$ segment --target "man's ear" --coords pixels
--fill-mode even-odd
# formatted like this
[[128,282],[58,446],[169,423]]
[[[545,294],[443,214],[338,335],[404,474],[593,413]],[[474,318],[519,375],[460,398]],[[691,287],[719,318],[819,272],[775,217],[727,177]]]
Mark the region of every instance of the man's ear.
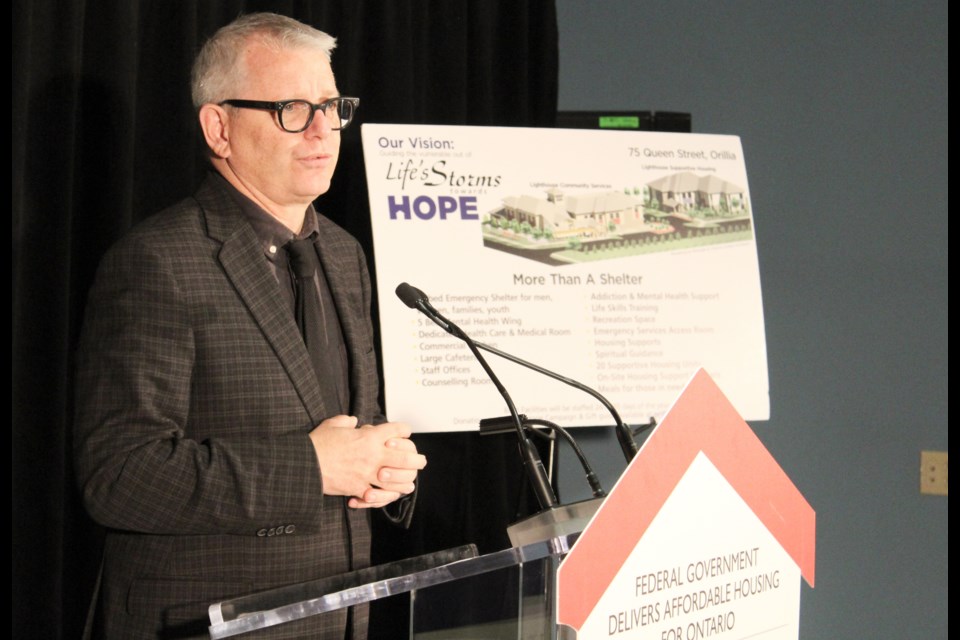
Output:
[[214,156],[221,158],[230,157],[229,120],[228,115],[225,109],[218,105],[208,103],[200,107],[199,114],[199,120],[201,129],[206,142]]

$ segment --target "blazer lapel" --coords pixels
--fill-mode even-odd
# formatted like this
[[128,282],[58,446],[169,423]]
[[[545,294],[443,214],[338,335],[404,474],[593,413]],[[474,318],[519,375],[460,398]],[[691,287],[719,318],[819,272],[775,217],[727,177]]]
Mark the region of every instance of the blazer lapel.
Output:
[[222,243],[218,257],[226,275],[233,285],[287,372],[311,419],[311,424],[316,425],[327,416],[314,370],[294,319],[284,303],[276,279],[262,254],[262,250],[254,232],[228,193],[217,187],[215,181],[221,179],[215,176],[207,179],[197,194],[197,199],[203,208],[210,237]]

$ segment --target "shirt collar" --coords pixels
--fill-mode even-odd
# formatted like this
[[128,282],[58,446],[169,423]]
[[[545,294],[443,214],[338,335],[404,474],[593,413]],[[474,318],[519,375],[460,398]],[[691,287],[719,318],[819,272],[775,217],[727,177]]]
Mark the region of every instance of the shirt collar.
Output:
[[295,234],[278,220],[238,190],[220,174],[216,173],[224,186],[241,210],[253,229],[266,257],[271,261],[275,261],[279,255],[284,253],[280,250],[286,243],[295,238],[304,238],[318,233],[319,229],[316,211],[311,203],[305,210],[304,224],[299,235]]

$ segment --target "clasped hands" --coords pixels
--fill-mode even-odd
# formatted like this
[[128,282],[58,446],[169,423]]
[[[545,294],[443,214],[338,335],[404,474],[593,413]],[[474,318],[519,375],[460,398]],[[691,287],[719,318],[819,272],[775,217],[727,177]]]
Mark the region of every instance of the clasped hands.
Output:
[[384,506],[414,491],[417,472],[426,466],[426,457],[419,453],[410,437],[412,431],[408,424],[389,422],[374,426],[369,424],[356,429],[359,420],[354,416],[339,415],[326,419],[309,434],[318,460],[324,495],[350,496],[349,506],[353,508],[371,508]]

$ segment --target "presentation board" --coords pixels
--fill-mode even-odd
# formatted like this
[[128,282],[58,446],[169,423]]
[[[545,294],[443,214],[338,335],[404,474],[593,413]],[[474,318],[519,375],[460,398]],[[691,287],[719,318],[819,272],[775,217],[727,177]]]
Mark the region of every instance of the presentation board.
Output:
[[[737,136],[652,132],[415,125],[363,124],[362,139],[371,211],[387,416],[422,431],[473,430],[481,419],[507,415],[506,403],[465,344],[398,299],[394,289],[405,282],[426,294],[434,308],[475,340],[592,387],[608,399],[629,425],[660,417],[695,370],[706,367],[746,420],[768,420],[769,402],[765,336],[753,213],[741,143]],[[484,354],[521,413],[567,427],[612,425],[613,420],[603,405],[589,395],[494,355]]]

